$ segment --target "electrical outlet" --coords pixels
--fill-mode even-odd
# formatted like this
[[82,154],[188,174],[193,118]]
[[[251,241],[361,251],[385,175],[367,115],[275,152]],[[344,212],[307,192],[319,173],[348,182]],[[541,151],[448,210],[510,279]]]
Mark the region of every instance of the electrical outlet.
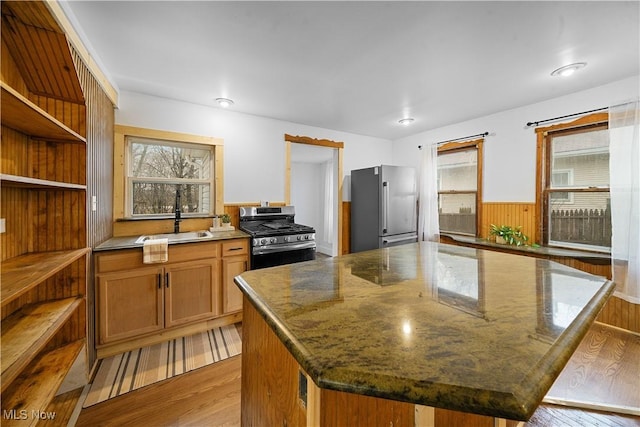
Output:
[[0,234],[6,232],[6,219],[4,218],[0,218]]
[[95,212],[97,209],[97,197],[94,195],[95,196],[91,196],[91,211]]

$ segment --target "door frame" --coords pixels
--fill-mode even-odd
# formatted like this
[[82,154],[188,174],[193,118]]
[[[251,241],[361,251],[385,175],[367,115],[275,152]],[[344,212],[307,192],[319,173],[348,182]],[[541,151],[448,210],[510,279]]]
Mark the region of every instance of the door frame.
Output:
[[338,224],[337,239],[337,251],[338,255],[342,254],[342,248],[343,244],[342,239],[343,217],[342,212],[343,176],[343,154],[344,142],[334,141],[326,139],[319,139],[303,136],[293,136],[285,133],[284,137],[285,141],[285,204],[288,205],[291,203],[291,144],[295,143],[311,145],[337,149],[338,157],[338,173],[337,182],[338,186],[337,195],[337,220]]

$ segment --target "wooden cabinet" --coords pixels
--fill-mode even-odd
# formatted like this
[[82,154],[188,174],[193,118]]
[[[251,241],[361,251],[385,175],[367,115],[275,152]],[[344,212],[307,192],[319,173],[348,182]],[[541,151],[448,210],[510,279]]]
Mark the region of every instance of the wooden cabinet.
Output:
[[234,277],[248,270],[249,270],[249,241],[246,239],[238,239],[223,243],[222,276],[222,289],[223,313],[230,313],[242,310],[243,294],[234,282]]
[[164,329],[164,309],[162,276],[163,278],[163,268],[153,267],[131,270],[109,273],[98,276],[97,285],[98,290],[97,297],[99,302],[98,315],[99,344],[128,338]]
[[217,260],[203,260],[195,262],[181,263],[166,268],[164,285],[165,303],[165,327],[170,327],[190,322],[213,317],[219,314],[218,304],[219,298],[219,273]]
[[218,277],[217,259],[172,264],[165,267],[145,267],[97,275],[97,279],[99,343],[102,344],[143,335],[181,324],[212,317],[218,314]]
[[193,325],[210,326],[207,322],[225,315],[231,315],[229,323],[239,320],[242,306],[242,296],[232,278],[248,269],[248,239],[233,239],[229,240],[169,245],[169,262],[162,264],[142,264],[142,248],[96,252],[95,258],[96,264],[98,346],[107,346],[125,341],[134,341],[142,337],[152,340],[154,335],[166,339],[168,330],[176,334],[182,331],[189,333],[194,331]]
[[202,319],[211,318],[219,313],[219,242],[213,242],[169,245],[169,263],[144,264],[141,248],[119,250],[95,253],[96,266],[98,337],[98,345],[133,338]]
[[[2,321],[1,373],[3,425],[36,423],[33,413],[46,410],[71,366],[86,344],[86,279],[89,251],[86,233],[86,106],[67,40],[44,2],[2,2],[1,95],[2,149],[0,153],[1,204],[0,216],[5,222],[5,230],[0,236],[2,250],[0,285]],[[22,410],[28,411],[28,420],[17,419]]]

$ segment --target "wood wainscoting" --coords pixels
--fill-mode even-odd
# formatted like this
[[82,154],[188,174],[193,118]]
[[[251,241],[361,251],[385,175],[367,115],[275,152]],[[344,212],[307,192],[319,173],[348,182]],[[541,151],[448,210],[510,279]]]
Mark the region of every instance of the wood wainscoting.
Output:
[[503,203],[489,202],[482,204],[481,208],[482,214],[482,222],[480,232],[480,237],[489,237],[490,224],[501,225],[507,225],[516,227],[521,226],[523,233],[533,239],[537,239],[536,234],[536,207],[535,203]]

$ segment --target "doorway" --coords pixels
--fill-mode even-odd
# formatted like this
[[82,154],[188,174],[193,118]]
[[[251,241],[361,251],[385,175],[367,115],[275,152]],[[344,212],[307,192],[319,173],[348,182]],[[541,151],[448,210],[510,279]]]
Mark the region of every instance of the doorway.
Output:
[[341,209],[342,201],[342,153],[343,143],[326,140],[321,140],[304,137],[285,135],[286,147],[286,184],[285,195],[286,203],[296,207],[296,222],[314,227],[316,231],[317,252],[331,256],[335,256],[341,253],[342,247],[341,237],[342,225]]

